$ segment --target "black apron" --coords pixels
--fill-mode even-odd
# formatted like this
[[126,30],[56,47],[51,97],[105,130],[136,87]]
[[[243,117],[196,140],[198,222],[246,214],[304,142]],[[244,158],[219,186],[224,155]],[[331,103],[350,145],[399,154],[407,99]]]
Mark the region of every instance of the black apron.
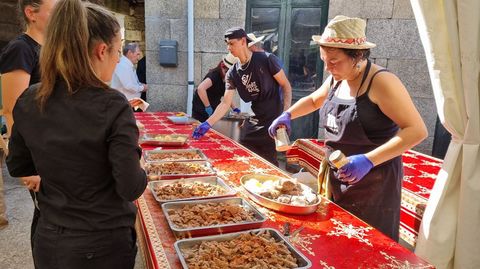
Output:
[[[400,209],[401,181],[403,177],[403,168],[401,156],[398,156],[373,168],[361,181],[354,185],[347,185],[336,179],[333,169],[330,173],[332,194],[334,202],[348,211],[382,232],[394,240],[398,242],[400,218]],[[358,154],[364,154],[376,148],[388,140],[372,142],[362,125],[358,113],[358,91],[355,99],[347,100],[336,97],[335,92],[342,81],[333,86],[333,80],[326,100],[320,111],[320,123],[325,129],[325,140],[327,145],[336,150],[340,150],[347,156]],[[365,81],[370,69],[371,64],[369,60],[359,90]],[[387,70],[379,70],[372,77],[366,91],[363,96],[367,97],[374,77],[378,73]]]

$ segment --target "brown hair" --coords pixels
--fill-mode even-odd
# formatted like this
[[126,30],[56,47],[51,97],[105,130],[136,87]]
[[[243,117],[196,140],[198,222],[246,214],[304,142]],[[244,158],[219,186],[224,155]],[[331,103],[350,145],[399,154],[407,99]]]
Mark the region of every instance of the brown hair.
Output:
[[90,58],[94,47],[99,42],[103,42],[110,46],[114,37],[119,33],[120,27],[118,22],[111,12],[98,5],[78,0],[64,0],[57,3],[51,17],[47,28],[46,35],[45,44],[42,48],[40,58],[40,62],[41,84],[36,97],[41,111],[42,110],[53,91],[57,79],[61,79],[66,83],[68,92],[72,94],[77,90],[83,87],[92,87],[108,89],[108,85],[101,81],[94,72]]
[[228,70],[228,69],[224,63],[223,62],[223,61],[224,60],[220,61],[216,67],[209,69],[208,73],[213,72],[219,72],[220,74],[221,79],[224,80],[226,72],[224,69],[224,68]]
[[357,62],[368,59],[370,55],[370,49],[353,49],[339,48],[344,51],[345,54],[354,60],[358,61]]
[[37,13],[39,9],[42,4],[43,4],[43,0],[18,0],[17,8],[18,16],[19,20],[22,25],[24,29],[31,23],[25,13],[25,8],[28,6],[32,6]]

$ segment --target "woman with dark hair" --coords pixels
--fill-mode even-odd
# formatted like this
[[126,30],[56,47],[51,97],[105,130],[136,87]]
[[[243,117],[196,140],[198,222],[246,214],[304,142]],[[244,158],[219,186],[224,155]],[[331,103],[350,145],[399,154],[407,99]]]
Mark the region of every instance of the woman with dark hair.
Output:
[[[44,42],[44,34],[49,17],[54,5],[57,0],[18,0],[18,7],[19,18],[25,28],[25,32],[9,42],[0,55],[0,67],[3,109],[7,127],[7,137],[9,137],[13,123],[12,110],[19,96],[30,86],[40,81],[39,62],[39,55],[41,46]],[[35,205],[35,192],[37,192],[40,185],[40,177],[37,176],[21,177],[20,179],[30,192]],[[38,218],[39,212],[37,207],[35,207],[32,221],[31,232],[31,239],[33,239],[35,228]],[[2,214],[0,213],[0,219]]]
[[8,170],[12,176],[25,176],[38,175],[42,178],[37,196],[41,213],[34,238],[33,254],[35,267],[40,269],[81,268],[133,268],[137,251],[134,225],[137,209],[133,203],[146,189],[146,175],[139,162],[141,153],[138,143],[138,132],[132,110],[124,95],[110,88],[108,84],[121,55],[121,43],[120,26],[111,12],[95,4],[78,0],[61,0],[56,5],[47,28],[45,41],[40,58],[41,83],[29,87],[18,99],[13,111],[14,123],[9,144],[10,152],[7,158]]
[[276,119],[269,128],[269,133],[273,137],[277,128],[283,124],[289,130],[291,120],[320,109],[320,124],[325,130],[325,140],[327,145],[336,150],[340,150],[347,156],[348,162],[337,171],[331,170],[330,181],[334,202],[398,242],[401,186],[403,176],[402,153],[419,143],[427,136],[426,126],[414,105],[405,87],[398,77],[368,60],[370,49],[376,45],[366,41],[365,32],[366,23],[363,19],[337,16],[326,26],[323,36],[312,36],[313,40],[320,45],[320,54],[326,69],[331,75],[317,91],[301,99]]
[[[225,75],[228,70],[238,59],[229,53],[230,54],[225,55],[215,68],[209,70],[203,81],[199,85],[194,95],[192,103],[192,117],[202,122],[209,118],[220,102],[225,92]],[[232,110],[237,113],[241,111],[232,104]]]

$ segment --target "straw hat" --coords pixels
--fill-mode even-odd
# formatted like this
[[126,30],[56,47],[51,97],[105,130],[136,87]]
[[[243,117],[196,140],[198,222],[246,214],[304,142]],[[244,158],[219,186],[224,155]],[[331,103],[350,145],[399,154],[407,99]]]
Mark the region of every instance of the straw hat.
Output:
[[250,47],[257,44],[258,43],[262,41],[265,37],[266,36],[261,36],[257,38],[253,33],[249,33],[248,35],[247,33],[247,37],[252,41],[248,43],[248,47]]
[[312,38],[315,43],[323,46],[340,48],[353,49],[368,49],[377,46],[373,43],[367,42],[365,32],[366,24],[365,20],[358,18],[352,18],[341,15],[338,15],[328,23],[322,35],[313,35]]
[[223,61],[223,62],[227,68],[229,68],[238,61],[238,58],[234,56],[232,55],[234,54],[229,53],[225,55],[224,54]]

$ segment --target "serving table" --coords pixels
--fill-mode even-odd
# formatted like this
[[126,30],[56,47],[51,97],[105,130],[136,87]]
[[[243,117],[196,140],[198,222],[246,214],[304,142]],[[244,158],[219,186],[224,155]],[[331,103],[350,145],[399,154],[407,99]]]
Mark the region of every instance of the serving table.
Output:
[[[301,231],[288,238],[290,242],[312,262],[314,268],[435,268],[410,251],[328,200],[323,199],[319,208],[315,213],[308,215],[292,215],[275,212],[251,202],[255,207],[268,218],[262,227],[278,229],[282,233],[284,225],[288,222],[293,231],[302,227]],[[270,174],[287,177],[286,173],[236,142],[214,130],[210,130],[204,137],[198,140],[190,139],[183,148],[197,148],[202,150],[209,159],[219,176],[232,187],[238,191],[238,195],[248,199],[247,193],[240,185],[239,180],[244,175],[255,173],[260,174]],[[155,200],[148,188],[136,202],[138,208],[137,227],[140,248],[143,252],[148,268],[182,268],[173,245],[177,239],[169,228],[160,206]],[[166,117],[175,113],[163,112],[136,113],[137,120],[144,124],[147,132],[169,134],[192,134],[192,125],[173,125]],[[154,147],[143,146],[144,149],[150,149]]]
[[[411,150],[403,154],[404,174],[401,197],[400,234],[400,238],[413,247],[414,247],[418,234],[420,225],[427,202],[437,174],[441,168],[442,160]],[[287,163],[300,165],[313,175],[317,176],[320,163],[324,156],[322,149],[323,142],[315,139],[298,139],[293,144],[292,148],[286,153]]]

